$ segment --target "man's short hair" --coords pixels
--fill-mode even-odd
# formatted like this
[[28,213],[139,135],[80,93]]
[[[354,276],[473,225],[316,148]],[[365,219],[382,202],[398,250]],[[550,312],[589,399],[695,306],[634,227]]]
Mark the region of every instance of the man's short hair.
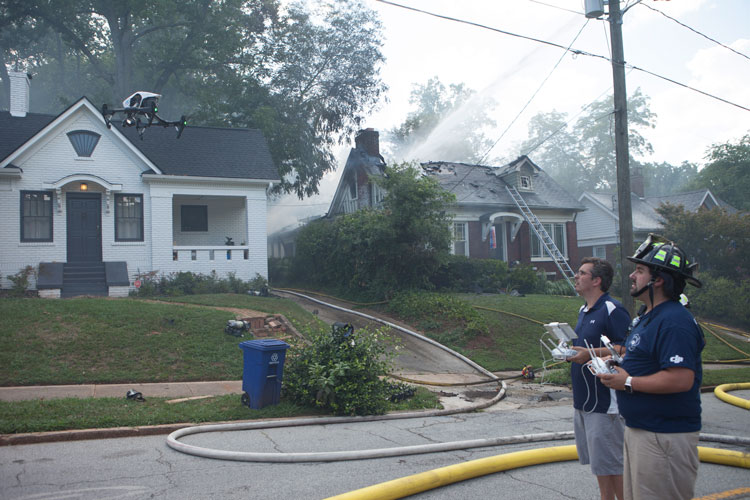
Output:
[[612,284],[614,275],[614,270],[611,264],[606,260],[596,257],[586,257],[582,259],[581,264],[585,264],[589,263],[592,264],[592,270],[591,272],[592,278],[601,278],[600,288],[602,292],[607,292]]

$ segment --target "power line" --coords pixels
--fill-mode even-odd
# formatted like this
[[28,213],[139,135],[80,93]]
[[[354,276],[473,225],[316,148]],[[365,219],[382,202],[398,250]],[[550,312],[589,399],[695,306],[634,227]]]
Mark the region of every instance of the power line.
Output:
[[[375,0],[379,2],[424,14],[446,20],[460,23],[515,37],[524,39],[551,46],[568,50],[567,48],[559,44],[523,35],[502,30],[477,23],[434,13],[427,11],[385,0]],[[750,111],[750,108],[738,104],[693,87],[636,66],[628,64],[623,65],[675,84],[746,111]],[[571,53],[602,59],[612,64],[612,58],[577,49],[570,49]]]
[[750,60],[749,56],[734,49],[716,40],[693,28],[670,16],[665,13],[646,4],[640,4],[656,12],[691,31],[724,48],[733,52],[738,55]]
[[572,45],[578,38],[588,24],[588,18],[579,31],[575,36],[557,62],[525,104],[498,138],[479,160],[479,164],[488,156],[491,151],[504,136],[530,104],[545,84],[550,77],[558,67],[566,55]]

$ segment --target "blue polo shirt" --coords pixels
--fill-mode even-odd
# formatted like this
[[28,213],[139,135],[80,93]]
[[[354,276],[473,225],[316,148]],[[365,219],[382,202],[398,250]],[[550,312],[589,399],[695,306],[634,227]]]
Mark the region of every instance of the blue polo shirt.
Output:
[[[590,309],[584,304],[579,311],[578,320],[575,329],[578,338],[573,341],[574,346],[585,347],[584,340],[593,347],[603,347],[600,337],[605,334],[613,344],[623,344],[630,321],[629,314],[619,301],[612,298],[609,294],[605,292]],[[571,375],[573,391],[574,408],[588,412],[606,413],[611,403],[610,390],[591,374],[586,366],[576,363],[571,363]]]
[[693,386],[686,392],[668,394],[651,394],[636,392],[629,394],[623,391],[617,391],[619,409],[628,426],[658,433],[696,432],[701,429],[701,414],[700,387],[702,379],[702,368],[701,353],[705,345],[703,333],[691,313],[680,302],[668,301],[660,304],[641,318],[626,340],[626,353],[622,367],[633,377],[649,375],[668,368],[682,367],[691,369],[695,373]]

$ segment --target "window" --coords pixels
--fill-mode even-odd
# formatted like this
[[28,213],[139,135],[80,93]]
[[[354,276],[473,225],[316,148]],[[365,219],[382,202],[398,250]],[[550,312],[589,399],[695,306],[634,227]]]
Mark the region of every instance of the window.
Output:
[[[553,240],[558,249],[563,256],[567,256],[566,240],[565,233],[565,223],[542,223],[544,228]],[[531,258],[550,258],[533,230],[531,230]]]
[[379,206],[382,202],[385,196],[385,191],[378,185],[372,182],[372,205],[375,207]]
[[457,255],[468,256],[467,222],[458,222],[453,224],[453,254]]
[[144,241],[143,232],[143,199],[142,195],[134,194],[136,195],[117,194],[115,198],[115,241]]
[[68,137],[76,152],[79,157],[90,157],[98,142],[101,135],[94,132],[83,130],[77,130],[67,133]]
[[47,191],[21,191],[21,242],[49,242],[53,241],[52,232],[53,227],[52,208],[52,193]]
[[208,232],[208,223],[207,206],[203,205],[181,205],[181,231],[186,232]]
[[520,178],[519,182],[519,186],[521,189],[530,190],[532,189],[531,178],[532,177],[521,175]]
[[594,246],[593,249],[593,257],[601,258],[602,259],[606,259],[606,247],[604,246]]

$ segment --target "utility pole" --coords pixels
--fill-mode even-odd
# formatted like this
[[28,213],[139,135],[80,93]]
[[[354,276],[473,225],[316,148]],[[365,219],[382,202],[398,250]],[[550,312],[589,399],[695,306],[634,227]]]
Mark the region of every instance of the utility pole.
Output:
[[622,32],[622,14],[620,9],[619,0],[609,0],[609,16],[612,51],[612,63],[614,91],[615,141],[619,229],[621,287],[620,294],[623,305],[632,315],[634,311],[633,299],[630,295],[630,284],[629,275],[631,271],[632,265],[626,258],[633,252],[633,235],[631,201],[631,195],[627,114],[627,101]]

